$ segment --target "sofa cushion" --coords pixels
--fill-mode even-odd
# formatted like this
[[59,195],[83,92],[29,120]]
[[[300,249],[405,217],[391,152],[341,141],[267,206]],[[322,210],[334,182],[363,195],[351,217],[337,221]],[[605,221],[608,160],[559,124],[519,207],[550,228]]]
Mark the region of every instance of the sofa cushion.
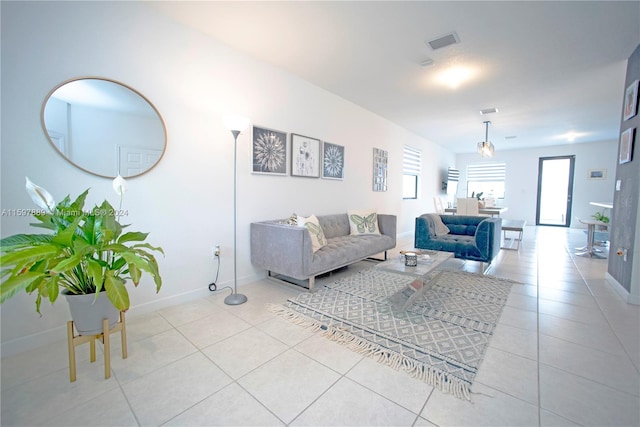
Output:
[[378,235],[368,234],[370,235],[352,236],[340,236],[328,239],[325,246],[313,254],[312,264],[310,268],[310,273],[315,274],[326,271],[355,262],[386,250],[393,245],[393,238],[384,234]]
[[296,213],[292,213],[290,217],[284,220],[280,221],[280,223],[290,225],[297,225],[297,215]]
[[327,244],[327,240],[321,227],[317,217],[314,214],[308,217],[304,217],[297,215],[297,225],[299,226],[306,227],[309,231],[311,238],[313,252],[315,252]]
[[348,216],[346,212],[341,214],[322,215],[318,216],[318,219],[322,228],[326,238],[329,239],[340,236],[345,236],[350,234],[350,226]]
[[374,210],[361,210],[357,211],[349,211],[348,214],[350,226],[350,234],[352,235],[381,234],[378,225],[377,212]]
[[454,224],[449,224],[448,227],[449,229],[451,234],[471,236],[475,235],[476,229],[478,228],[474,225]]

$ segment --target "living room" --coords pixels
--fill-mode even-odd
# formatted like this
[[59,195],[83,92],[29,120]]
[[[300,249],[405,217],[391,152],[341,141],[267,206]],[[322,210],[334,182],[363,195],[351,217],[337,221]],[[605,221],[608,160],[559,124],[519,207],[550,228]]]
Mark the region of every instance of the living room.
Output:
[[[160,112],[167,130],[167,146],[159,163],[150,172],[130,180],[122,202],[128,213],[125,221],[150,234],[153,242],[164,247],[165,255],[159,259],[164,285],[157,295],[152,287],[143,285],[131,292],[132,316],[164,309],[210,295],[207,286],[216,277],[217,267],[211,255],[214,245],[221,245],[219,285],[233,284],[233,138],[222,122],[225,114],[244,114],[256,125],[309,136],[345,146],[345,180],[332,180],[251,174],[249,130],[238,137],[238,233],[237,238],[238,284],[241,289],[265,278],[265,272],[252,267],[249,257],[249,224],[259,220],[286,218],[294,212],[302,215],[339,213],[347,210],[374,207],[380,212],[398,215],[398,236],[411,239],[416,216],[433,211],[432,197],[442,195],[440,184],[448,167],[463,169],[480,158],[475,154],[458,154],[297,76],[245,54],[175,21],[153,8],[139,2],[2,2],[2,209],[30,208],[33,204],[24,188],[25,176],[45,188],[58,200],[90,188],[89,203],[107,199],[117,203],[111,180],[91,175],[65,161],[47,141],[40,123],[41,104],[53,87],[69,79],[84,76],[106,77],[127,84],[146,96]],[[538,156],[576,154],[574,215],[589,218],[593,211],[588,202],[613,199],[618,138],[584,144],[561,144],[548,148],[497,151],[496,161],[505,161],[516,174],[508,177],[514,184],[504,204],[509,207],[507,218],[526,219],[528,224],[534,224]],[[33,296],[23,294],[2,305],[2,355],[7,357],[64,339],[68,312],[65,304],[42,305],[42,317],[35,312]],[[405,144],[422,150],[421,194],[418,200],[402,200],[402,151]],[[387,192],[371,192],[373,147],[389,151]],[[2,236],[31,231],[28,216],[2,216]],[[609,173],[601,182],[586,179],[588,170],[605,168]],[[624,94],[626,58],[613,65],[622,69],[618,99]],[[478,115],[478,141],[483,136],[482,118]]]

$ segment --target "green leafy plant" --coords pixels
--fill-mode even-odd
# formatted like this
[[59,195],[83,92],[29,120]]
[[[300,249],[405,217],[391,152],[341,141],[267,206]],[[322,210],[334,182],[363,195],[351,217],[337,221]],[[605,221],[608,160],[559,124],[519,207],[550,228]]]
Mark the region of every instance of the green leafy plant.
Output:
[[595,220],[603,222],[608,224],[610,220],[609,217],[605,216],[604,214],[600,212],[597,212],[592,215],[592,216]]
[[472,199],[474,197],[479,201],[483,200],[482,198],[483,192],[478,192],[480,193],[475,194],[475,192],[472,192],[472,197],[471,195]]
[[[0,285],[0,303],[4,302],[22,290],[30,294],[37,291],[36,310],[39,314],[42,298],[55,302],[62,288],[74,295],[98,293],[105,290],[109,299],[118,310],[127,310],[130,305],[129,295],[125,284],[129,278],[137,287],[144,271],[152,276],[156,287],[156,293],[160,290],[162,282],[154,252],[164,253],[162,249],[144,242],[149,233],[131,231],[123,232],[127,225],[121,225],[118,220],[122,210],[115,210],[107,200],[87,211],[83,209],[88,189],[71,202],[69,195],[57,204],[46,190],[34,184],[27,178],[27,189],[32,198],[42,209],[36,210],[33,216],[39,221],[31,226],[52,230],[52,234],[18,234],[0,240],[1,251],[0,260],[3,281]],[[120,195],[120,206],[127,183],[119,176],[114,181],[114,188]]]

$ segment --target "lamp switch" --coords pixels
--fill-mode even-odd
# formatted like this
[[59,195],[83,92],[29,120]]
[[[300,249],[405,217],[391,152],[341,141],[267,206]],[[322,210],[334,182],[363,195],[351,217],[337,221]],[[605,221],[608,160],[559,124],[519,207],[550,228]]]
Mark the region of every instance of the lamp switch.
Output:
[[619,178],[616,182],[616,188],[615,186],[616,191],[621,191],[621,181]]

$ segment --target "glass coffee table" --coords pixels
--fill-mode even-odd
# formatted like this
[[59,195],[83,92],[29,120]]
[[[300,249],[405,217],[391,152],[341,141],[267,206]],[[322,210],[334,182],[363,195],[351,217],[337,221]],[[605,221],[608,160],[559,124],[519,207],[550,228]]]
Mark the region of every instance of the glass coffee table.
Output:
[[376,268],[406,274],[416,278],[403,289],[395,294],[389,297],[390,304],[401,310],[405,310],[411,305],[413,301],[421,296],[436,283],[443,271],[433,271],[444,262],[454,257],[454,254],[449,252],[416,250],[414,252],[418,254],[418,261],[416,266],[406,266],[404,256],[402,254],[392,259],[383,262],[376,265]]
[[454,257],[454,254],[450,252],[434,251],[429,251],[417,249],[413,251],[406,251],[418,254],[416,266],[406,266],[404,256],[403,254],[383,262],[377,264],[376,267],[380,269],[404,273],[416,276],[425,276],[444,262]]

